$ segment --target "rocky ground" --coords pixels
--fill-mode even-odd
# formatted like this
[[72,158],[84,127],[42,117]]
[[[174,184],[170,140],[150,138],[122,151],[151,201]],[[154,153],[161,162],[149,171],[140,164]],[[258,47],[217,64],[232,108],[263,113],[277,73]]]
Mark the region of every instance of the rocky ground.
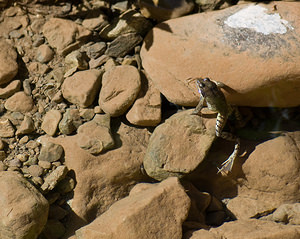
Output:
[[[151,0],[129,1],[60,1],[43,0],[12,1],[0,0],[0,239],[42,239],[139,238],[186,239],[285,238],[296,239],[300,237],[300,123],[300,79],[300,3],[296,1],[277,1],[266,4],[237,1],[183,1]],[[199,101],[199,94],[194,83],[188,83],[188,77],[207,77],[225,83],[225,95],[230,104],[238,106],[245,123],[240,125],[231,117],[224,130],[231,131],[241,138],[240,157],[236,160],[232,171],[226,176],[217,173],[217,169],[232,152],[234,144],[215,137],[216,114],[204,109],[202,117],[190,114]]]

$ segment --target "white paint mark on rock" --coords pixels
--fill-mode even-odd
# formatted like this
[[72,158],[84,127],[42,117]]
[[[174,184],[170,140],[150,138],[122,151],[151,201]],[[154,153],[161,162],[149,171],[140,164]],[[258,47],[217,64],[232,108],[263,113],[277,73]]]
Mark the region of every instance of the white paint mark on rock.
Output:
[[254,6],[250,6],[241,10],[227,18],[228,19],[223,22],[227,25],[233,28],[249,28],[266,35],[274,33],[283,34],[287,33],[287,28],[294,29],[287,20],[282,19],[278,13],[272,14],[266,14],[267,9],[260,6],[256,5]]

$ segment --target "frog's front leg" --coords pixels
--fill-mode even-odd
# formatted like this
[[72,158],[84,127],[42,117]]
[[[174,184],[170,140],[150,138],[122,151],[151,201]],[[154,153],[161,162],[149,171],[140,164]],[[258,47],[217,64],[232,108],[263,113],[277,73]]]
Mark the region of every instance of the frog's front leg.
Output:
[[194,115],[201,115],[201,111],[204,106],[204,98],[201,94],[200,96],[200,100],[198,104],[194,110],[191,114]]

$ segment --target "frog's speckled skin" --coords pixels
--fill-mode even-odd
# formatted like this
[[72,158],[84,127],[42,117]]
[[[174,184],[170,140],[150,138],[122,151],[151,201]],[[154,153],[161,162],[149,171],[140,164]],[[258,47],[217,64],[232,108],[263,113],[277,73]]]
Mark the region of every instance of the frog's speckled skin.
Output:
[[223,175],[227,175],[231,171],[234,161],[238,154],[240,146],[240,142],[239,138],[228,132],[222,132],[227,120],[228,116],[233,112],[233,108],[228,104],[225,97],[223,93],[219,88],[224,84],[212,81],[208,78],[197,78],[196,81],[197,87],[200,94],[200,101],[195,109],[192,114],[196,114],[197,115],[201,114],[201,110],[204,105],[204,100],[205,100],[209,109],[218,113],[217,117],[216,126],[216,136],[227,140],[236,142],[235,147],[233,152],[230,156],[226,161],[222,163],[222,168],[218,171]]

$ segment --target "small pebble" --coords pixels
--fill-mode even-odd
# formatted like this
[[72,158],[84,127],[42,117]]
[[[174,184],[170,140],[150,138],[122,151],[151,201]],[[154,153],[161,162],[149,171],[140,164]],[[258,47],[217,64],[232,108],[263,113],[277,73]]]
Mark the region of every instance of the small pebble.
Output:
[[49,169],[53,166],[52,165],[50,162],[46,161],[39,161],[38,164],[39,166],[45,169]]
[[29,141],[29,137],[26,135],[27,136],[23,136],[19,141],[20,144],[25,144]]
[[31,165],[28,169],[28,173],[34,177],[38,177],[42,175],[44,170],[43,169],[43,168],[38,165]]

